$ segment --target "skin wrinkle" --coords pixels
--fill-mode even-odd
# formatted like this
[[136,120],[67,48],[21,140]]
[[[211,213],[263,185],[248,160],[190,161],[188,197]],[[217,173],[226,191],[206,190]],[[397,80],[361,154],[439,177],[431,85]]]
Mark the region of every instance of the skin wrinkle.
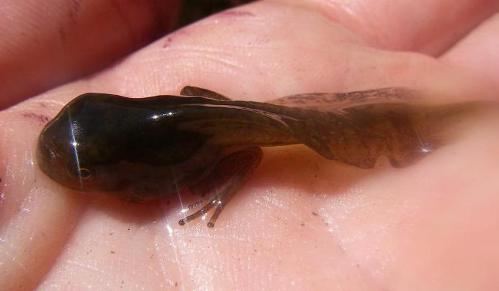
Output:
[[[375,2],[362,0],[358,1],[345,1],[311,0],[298,2],[293,0],[274,0],[270,2],[283,3],[316,11],[323,15],[331,21],[340,23],[354,33],[362,35],[371,46],[391,50],[416,51],[431,55],[440,55],[454,45],[454,41],[466,35],[484,19],[491,16],[499,7],[499,2],[493,0],[474,3],[466,1],[461,1],[456,5],[449,7],[446,2],[427,0],[420,2],[392,2],[388,0]],[[434,33],[435,28],[446,27],[445,33]],[[394,25],[393,19],[399,20],[399,26]],[[427,9],[435,13],[425,13]],[[474,14],[465,14],[471,10]],[[460,23],[457,30],[455,24]],[[401,27],[402,31],[397,30]],[[421,8],[425,6],[426,10]]]
[[71,20],[71,21],[76,22],[77,20],[78,15],[81,8],[81,0],[71,0],[71,5],[69,11],[69,16]]
[[[163,229],[167,229],[167,235],[169,239],[171,247],[173,251],[174,257],[173,264],[175,265],[180,277],[178,280],[180,281],[184,281],[186,277],[183,271],[182,264],[176,242],[176,236],[174,236],[175,232],[172,230],[166,217],[163,219],[165,227]],[[166,283],[171,283],[172,280],[167,279],[167,266],[166,268],[167,261],[160,260],[162,275]],[[156,247],[156,252],[161,253],[160,249]],[[184,286],[181,285],[182,290],[185,290]],[[154,243],[157,245],[157,242]],[[159,232],[162,233],[164,232]]]
[[[328,231],[331,235],[332,239],[339,250],[341,250],[341,254],[343,255],[345,261],[348,261],[350,265],[356,267],[352,269],[354,269],[358,275],[355,277],[361,278],[364,285],[369,286],[374,290],[388,290],[386,284],[383,284],[379,278],[378,270],[368,267],[354,256],[352,254],[345,246],[345,242],[342,241],[340,233],[336,233],[333,228],[334,222],[330,221],[329,224]],[[374,289],[373,286],[377,286]]]
[[256,15],[252,13],[251,12],[240,9],[233,9],[229,10],[223,11],[215,15],[219,16],[238,17],[236,18],[243,17],[253,17]]
[[[340,233],[336,231],[334,225],[338,222],[336,222],[334,217],[331,217],[328,221],[326,225],[331,240],[334,244],[337,249],[340,250],[343,260],[347,261],[351,266],[355,266],[356,278],[360,278],[365,286],[370,286],[374,290],[387,290],[386,286],[382,287],[383,283],[378,279],[375,273],[377,271],[365,266],[349,252],[342,238]],[[320,217],[326,217],[330,216],[327,211],[325,212],[325,205],[318,211],[325,214]],[[373,286],[377,286],[374,289]],[[311,225],[310,223],[306,225]]]
[[[448,52],[441,58],[444,63],[457,67],[473,76],[478,80],[490,83],[492,87],[499,88],[499,82],[496,81],[495,72],[498,62],[498,57],[497,42],[493,39],[488,38],[488,33],[491,31],[495,31],[499,26],[499,13],[496,13],[495,15],[485,21],[470,35],[459,41],[457,48]],[[470,55],[470,51],[472,51],[473,55]],[[476,45],[480,43],[480,47]]]
[[[171,261],[163,260],[161,258],[161,251],[160,246],[157,239],[164,239],[164,235],[165,231],[160,231],[155,237],[154,244],[154,248],[156,253],[156,257],[160,258],[158,260],[161,268],[160,269],[161,275],[163,280],[166,284],[171,286],[174,285],[173,280],[168,278],[168,271],[167,264]],[[166,217],[161,220],[163,228],[161,229],[166,230],[166,236],[167,236],[173,251],[174,256],[173,261],[173,265],[177,266],[177,270],[179,273],[181,278],[183,278],[182,269],[179,267],[181,266],[177,251],[176,246],[174,242],[173,230],[171,229],[170,224]],[[166,212],[165,208],[162,209]]]
[[132,43],[138,42],[139,38],[137,34],[134,30],[135,30],[127,16],[124,13],[122,7],[121,0],[110,0],[111,5],[113,8],[117,13],[117,15],[125,27],[130,40],[129,42]]
[[77,213],[73,223],[70,222],[69,225],[67,235],[60,240],[59,242],[60,248],[59,252],[55,253],[53,256],[52,260],[47,264],[48,268],[45,270],[40,270],[42,271],[39,277],[39,280],[34,284],[33,285],[37,286],[41,285],[47,275],[48,274],[49,274],[51,270],[50,266],[54,266],[61,256],[64,250],[65,246],[67,246],[71,239],[71,230],[73,230],[83,215],[86,209],[86,205],[82,205],[79,209],[75,209],[71,214]]
[[236,61],[232,61],[235,59],[225,52],[218,50],[213,49],[213,50],[201,48],[202,47],[196,47],[172,47],[168,48],[171,53],[175,54],[184,59],[199,59],[201,58],[215,63],[219,63],[225,66],[230,67],[233,69],[241,69],[244,67]]
[[[8,225],[18,212],[19,207],[24,199],[29,190],[22,187],[22,191],[19,191],[19,186],[17,193],[20,194],[13,196],[9,193],[13,193],[12,186],[6,185],[7,186],[3,189],[6,193],[6,199],[2,201],[1,205],[2,210],[0,213],[0,230],[3,230],[6,225]],[[23,166],[22,170],[17,169],[16,171],[12,170],[10,166],[13,160],[18,160],[20,156],[16,150],[10,152],[10,159],[6,161],[6,168],[4,172],[2,177],[6,184],[12,181],[20,180],[21,181],[20,185],[25,187],[25,180],[27,175],[22,174],[26,171]]]
[[[348,258],[348,254],[345,250],[341,245],[340,241],[335,240],[336,235],[334,232],[330,232],[331,240],[335,246],[339,248],[344,258],[341,260],[350,261],[349,265],[357,266],[355,269],[360,278],[363,278],[364,285],[368,286],[366,282],[374,282],[375,280],[372,274],[372,270],[368,268],[362,268],[360,264],[353,258]],[[312,223],[308,222],[305,227],[310,228],[314,230],[319,230],[321,226],[316,226]],[[275,209],[276,203],[271,206],[267,205],[269,203],[264,203],[260,206],[266,207],[270,209]],[[371,283],[370,286],[378,286],[373,289],[379,290],[383,290],[379,288],[379,282],[377,284]],[[289,208],[288,206],[284,206],[280,205],[283,210]],[[275,199],[266,199],[269,201],[275,201]],[[295,219],[297,222],[301,219]],[[256,202],[260,204],[260,202],[258,202],[260,199]],[[295,218],[299,218],[297,215]],[[335,220],[332,218],[332,222]],[[291,213],[295,214],[292,211]]]
[[81,8],[81,4],[80,0],[71,0],[71,4],[68,8],[68,21],[64,23],[60,24],[60,26],[58,30],[61,42],[64,43],[67,41],[67,27],[71,27],[76,25],[78,20],[79,14]]

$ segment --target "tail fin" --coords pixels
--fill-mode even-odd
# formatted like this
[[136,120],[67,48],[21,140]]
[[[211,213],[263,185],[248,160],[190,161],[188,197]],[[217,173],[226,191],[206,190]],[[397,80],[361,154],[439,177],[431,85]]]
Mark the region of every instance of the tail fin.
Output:
[[336,160],[362,168],[372,168],[380,156],[386,156],[391,161],[392,165],[398,167],[404,165],[428,152],[432,145],[429,141],[424,140],[413,126],[411,117],[406,114],[401,106],[383,105],[370,105],[349,109],[341,114],[308,111],[309,116],[304,119],[295,119],[286,121],[291,130],[298,140],[326,158]]
[[[356,92],[356,98],[362,97],[360,101],[354,102],[343,99],[338,101],[338,94],[329,94],[330,99],[336,102],[324,104],[320,110],[302,105],[291,106],[293,117],[285,120],[297,139],[326,158],[336,160],[362,168],[373,168],[380,156],[386,156],[394,167],[403,167],[426,155],[446,142],[451,136],[453,124],[459,123],[464,116],[478,108],[483,108],[484,104],[480,102],[473,102],[442,105],[427,104],[400,96],[400,91],[392,95],[394,89],[381,89],[380,94],[374,94],[369,90],[369,98],[363,98],[362,92]],[[322,102],[324,102],[326,95],[321,95]],[[283,97],[278,103],[283,104]]]

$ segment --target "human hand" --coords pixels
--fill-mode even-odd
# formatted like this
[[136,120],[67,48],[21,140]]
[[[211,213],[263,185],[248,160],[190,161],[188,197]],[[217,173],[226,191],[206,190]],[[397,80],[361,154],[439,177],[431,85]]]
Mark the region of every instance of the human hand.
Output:
[[[499,135],[498,122],[480,123],[458,141],[403,169],[363,170],[326,160],[303,147],[289,147],[265,150],[263,162],[245,186],[227,207],[213,230],[197,220],[183,227],[178,225],[180,204],[175,199],[156,205],[136,205],[109,199],[89,199],[55,184],[39,171],[33,157],[36,139],[46,120],[56,114],[67,101],[84,92],[104,92],[137,97],[177,93],[183,85],[194,85],[220,92],[233,98],[262,101],[295,93],[348,91],[393,86],[422,88],[457,98],[486,98],[498,91],[498,82],[495,70],[499,62],[496,35],[499,28],[496,15],[479,25],[499,8],[495,1],[445,1],[402,2],[359,1],[342,4],[320,1],[262,1],[218,14],[165,37],[131,54],[119,63],[89,77],[63,84],[4,111],[0,114],[2,198],[0,206],[1,285],[9,290],[39,287],[43,289],[161,289],[177,287],[187,289],[366,289],[463,290],[492,289],[498,285],[495,273],[498,265],[499,183],[495,177],[499,171]],[[8,92],[40,92],[39,80],[24,82],[25,78],[35,75],[50,84],[95,69],[100,61],[83,53],[82,46],[100,47],[85,29],[82,37],[72,41],[73,51],[58,62],[78,64],[54,74],[53,49],[43,49],[31,60],[20,55],[3,74],[17,74]],[[117,43],[107,56],[123,53],[140,42]],[[147,34],[151,13],[138,17],[147,24],[139,36]],[[119,26],[108,24],[110,34]],[[23,64],[20,71],[14,70],[14,64]]]

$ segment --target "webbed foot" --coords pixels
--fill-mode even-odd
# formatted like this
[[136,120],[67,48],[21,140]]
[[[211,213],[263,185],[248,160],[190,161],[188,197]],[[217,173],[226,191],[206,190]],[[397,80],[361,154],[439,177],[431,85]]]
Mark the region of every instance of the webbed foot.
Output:
[[216,185],[211,186],[215,192],[206,205],[194,213],[180,220],[178,224],[182,225],[204,215],[214,207],[215,210],[206,226],[213,227],[223,209],[238,190],[261,161],[262,153],[260,147],[252,147],[231,154],[221,160],[210,175],[199,183],[199,187],[203,188],[205,183],[212,183],[212,181],[221,181]]

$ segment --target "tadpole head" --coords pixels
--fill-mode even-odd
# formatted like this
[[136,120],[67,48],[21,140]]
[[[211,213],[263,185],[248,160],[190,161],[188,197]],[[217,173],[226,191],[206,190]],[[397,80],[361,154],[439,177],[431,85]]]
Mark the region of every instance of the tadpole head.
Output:
[[45,174],[58,183],[70,188],[83,191],[92,179],[92,171],[80,163],[78,138],[80,134],[78,124],[72,116],[73,108],[71,104],[65,107],[54,119],[47,124],[40,135],[38,140],[36,157],[40,168]]

